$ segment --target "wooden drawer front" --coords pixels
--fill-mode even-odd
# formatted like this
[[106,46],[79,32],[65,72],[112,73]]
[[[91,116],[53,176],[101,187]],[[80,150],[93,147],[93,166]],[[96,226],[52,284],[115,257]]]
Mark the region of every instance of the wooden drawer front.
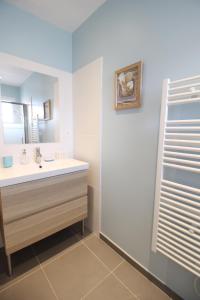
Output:
[[87,195],[87,171],[83,171],[74,173],[56,176],[24,183],[6,187],[1,188],[1,194],[3,213],[3,220],[4,224],[9,224],[9,223],[47,209],[72,200],[73,199],[79,198]]
[[46,237],[62,229],[87,217],[87,197],[83,197],[78,199],[77,199],[58,206],[41,212],[11,223],[4,226],[5,244],[5,249],[7,254],[10,254],[29,245]]

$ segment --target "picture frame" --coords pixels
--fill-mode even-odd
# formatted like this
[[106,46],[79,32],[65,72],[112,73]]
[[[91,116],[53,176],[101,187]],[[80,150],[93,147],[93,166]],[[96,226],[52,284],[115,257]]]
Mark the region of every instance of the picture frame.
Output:
[[52,116],[51,111],[51,101],[50,99],[44,102],[43,103],[44,116],[44,120],[46,121],[51,120]]
[[126,67],[120,69],[115,72],[115,109],[118,110],[137,108],[141,107],[141,95],[142,73],[142,68],[143,64],[141,60],[138,62],[133,64]]

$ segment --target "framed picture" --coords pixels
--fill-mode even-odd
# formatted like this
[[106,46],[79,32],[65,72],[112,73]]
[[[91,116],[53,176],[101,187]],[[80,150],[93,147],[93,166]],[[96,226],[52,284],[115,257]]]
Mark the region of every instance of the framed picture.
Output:
[[115,74],[115,82],[116,96],[115,109],[118,110],[134,108],[139,108],[141,105],[141,93],[142,71],[142,63],[141,61],[136,63],[116,71]]
[[43,103],[44,115],[44,120],[50,120],[52,116],[51,115],[51,100],[48,100]]

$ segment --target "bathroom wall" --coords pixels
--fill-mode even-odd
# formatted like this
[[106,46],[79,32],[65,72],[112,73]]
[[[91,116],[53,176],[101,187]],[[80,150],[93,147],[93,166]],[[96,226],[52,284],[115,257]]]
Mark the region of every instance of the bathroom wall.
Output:
[[[199,16],[200,2],[195,0],[154,0],[150,1],[144,0],[109,0],[73,34],[73,67],[75,71],[99,57],[103,56],[103,94],[102,163],[102,210],[101,231],[117,244],[142,265],[186,300],[199,300],[194,288],[194,282],[195,276],[162,255],[152,253],[151,246],[156,165],[162,82],[166,78],[177,79],[187,76],[200,74],[200,62],[199,58],[200,42],[197,38],[199,34],[200,22]],[[144,63],[143,75],[142,108],[115,112],[114,107],[114,71],[142,59]]]
[[44,64],[63,70],[70,72],[72,71],[72,34],[65,31],[26,12],[12,5],[8,4],[1,0],[0,3],[0,52],[3,52]]
[[73,76],[73,101],[74,123],[74,156],[78,159],[89,162],[88,181],[89,209],[88,217],[86,225],[89,229],[98,233],[100,229],[100,213],[101,191],[101,182],[100,178],[101,168],[101,114],[102,92],[102,66],[103,60],[100,58],[76,71]]
[[0,96],[2,97],[6,97],[15,99],[15,101],[19,102],[21,101],[20,92],[20,87],[7,85],[5,84],[0,84]]

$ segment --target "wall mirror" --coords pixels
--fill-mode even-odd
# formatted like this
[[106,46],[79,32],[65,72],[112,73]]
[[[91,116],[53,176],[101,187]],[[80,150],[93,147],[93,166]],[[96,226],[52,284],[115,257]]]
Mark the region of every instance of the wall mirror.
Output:
[[58,93],[58,79],[55,77],[40,73],[24,69],[9,65],[0,65],[0,113],[1,117],[0,119],[4,142],[6,144],[19,144],[42,143],[53,143],[58,142],[57,130],[58,124],[58,101],[57,97]]

